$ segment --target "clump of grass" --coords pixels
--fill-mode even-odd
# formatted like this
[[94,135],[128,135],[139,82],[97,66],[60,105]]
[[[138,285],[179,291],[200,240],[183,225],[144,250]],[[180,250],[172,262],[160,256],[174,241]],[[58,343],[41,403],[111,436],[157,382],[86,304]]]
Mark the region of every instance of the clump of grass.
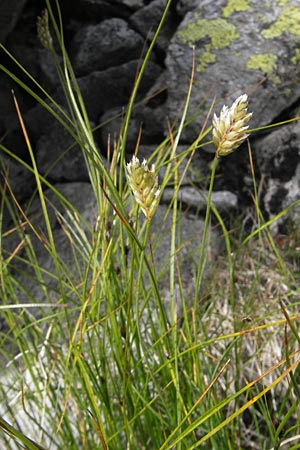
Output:
[[[151,169],[135,155],[126,166],[125,150],[126,136],[139,83],[171,2],[168,1],[159,27],[144,60],[129,103],[121,137],[109,155],[108,168],[97,150],[82,98],[69,60],[63,45],[62,25],[58,7],[59,26],[55,21],[50,2],[46,1],[50,21],[62,52],[62,67],[55,52],[46,14],[38,21],[39,34],[43,44],[52,53],[69,106],[67,114],[35,81],[36,93],[1,65],[2,70],[22,86],[63,125],[83,151],[95,200],[94,220],[88,221],[39,172],[16,98],[17,111],[32,163],[22,162],[11,150],[1,146],[1,151],[9,155],[34,174],[37,187],[36,195],[41,206],[42,221],[36,224],[27,210],[16,201],[6,178],[2,192],[0,212],[10,211],[12,227],[1,232],[0,274],[1,278],[1,312],[6,325],[0,335],[2,352],[0,422],[2,447],[15,449],[20,445],[30,449],[50,448],[155,449],[163,450],[204,448],[211,449],[281,448],[285,441],[298,439],[299,427],[296,421],[300,396],[297,383],[299,360],[299,337],[296,325],[298,317],[298,278],[269,231],[269,226],[277,220],[265,221],[259,206],[255,177],[252,163],[253,195],[258,228],[237,240],[211,201],[218,158],[230,153],[249,137],[247,103],[247,95],[240,96],[231,107],[224,107],[219,117],[214,116],[212,125],[200,131],[197,140],[182,154],[178,154],[178,143],[184,126],[192,87],[192,75],[180,124],[151,156]],[[204,140],[211,131],[216,150],[210,181],[204,227],[194,279],[193,299],[183,288],[182,281],[180,226],[177,197],[183,178],[178,176],[180,166],[186,161],[182,174],[186,172],[194,154],[205,144]],[[159,286],[161,273],[156,270],[155,243],[150,240],[152,221],[158,207],[160,193],[171,180],[175,192],[166,212],[171,215],[170,248],[164,268],[169,274],[169,304]],[[216,218],[224,238],[225,248],[208,280],[204,278],[212,213]],[[42,303],[20,283],[20,276],[38,286],[43,295]],[[58,236],[63,236],[74,257],[71,263],[65,260]],[[53,210],[60,226],[60,235],[55,234],[50,219]],[[41,250],[48,256],[49,265],[43,268],[38,257]],[[200,295],[204,281],[209,287],[209,297],[205,302]],[[160,189],[157,180],[157,170],[166,168]],[[12,248],[6,243],[11,235],[18,237],[18,243]],[[57,206],[47,201],[47,190],[57,199]],[[136,214],[135,201],[142,210],[147,220]],[[277,389],[283,391],[278,402]],[[183,308],[178,309],[178,295]],[[245,436],[250,427],[252,435]]]

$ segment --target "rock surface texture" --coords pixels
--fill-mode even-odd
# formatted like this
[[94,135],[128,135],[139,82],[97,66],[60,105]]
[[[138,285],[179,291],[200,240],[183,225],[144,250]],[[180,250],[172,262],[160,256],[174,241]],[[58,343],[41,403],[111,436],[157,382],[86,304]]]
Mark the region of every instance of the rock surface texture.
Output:
[[[180,144],[183,151],[198,137],[212,103],[217,113],[224,104],[230,105],[235,98],[244,93],[249,95],[249,111],[253,112],[250,128],[267,125],[297,116],[300,102],[300,0],[215,0],[174,0],[171,4],[164,25],[151,54],[137,97],[127,138],[127,155],[130,160],[141,130],[140,149],[145,158],[168,134],[168,126],[177,127],[183,110],[190,80],[193,75],[193,87],[188,114],[195,118],[184,130]],[[162,16],[166,4],[166,0],[78,0],[74,2],[60,0],[67,48],[91,122],[95,126],[101,125],[94,134],[101,153],[105,154],[108,142],[118,138],[123,113],[128,103],[136,76]],[[0,129],[4,146],[27,162],[28,152],[24,142],[11,96],[11,88],[17,96],[40,171],[52,183],[72,183],[72,192],[80,191],[81,183],[88,181],[88,174],[80,151],[63,128],[14,81],[3,70],[0,74],[0,90],[2,101],[0,112]],[[300,127],[296,121],[279,129],[270,127],[263,133],[252,132],[250,141],[258,176],[264,179],[262,198],[265,212],[271,217],[299,198],[300,170]],[[0,3],[1,38],[5,46],[54,98],[58,103],[67,108],[63,93],[48,52],[41,47],[36,35],[36,17],[42,13],[44,2],[8,1]],[[247,147],[245,143],[236,153],[219,161],[213,200],[223,214],[249,207],[252,184]],[[200,182],[209,176],[213,147],[208,144],[196,152],[192,167],[197,176],[187,174],[179,193],[179,200],[199,218],[205,209],[201,189],[205,195],[207,184]],[[5,171],[10,174],[10,185],[20,201],[28,199],[34,191],[34,180],[24,169],[18,171],[15,162],[10,162],[2,152]],[[22,70],[1,50],[3,65],[36,92],[45,97]],[[293,208],[289,213],[292,220],[300,222],[299,209]],[[166,190],[161,201],[169,202],[173,192]],[[195,69],[192,76],[193,60]]]
[[[182,141],[190,145],[199,133],[212,103],[217,112],[223,104],[230,104],[236,97],[245,92],[249,94],[249,110],[253,112],[251,127],[267,125],[292,116],[299,102],[300,92],[299,78],[300,72],[300,0],[269,0],[262,2],[255,0],[218,0],[213,2],[206,0],[174,0],[151,56],[137,100],[146,100],[135,109],[128,137],[128,156],[132,153],[141,126],[142,130],[141,144],[158,145],[167,133],[167,118],[171,123],[178,124],[186,96],[194,58],[195,70],[189,112],[196,118],[183,132]],[[138,68],[156,30],[166,5],[166,0],[100,0],[96,1],[84,0],[73,2],[61,0],[66,45],[84,98],[90,119],[96,125],[104,123],[96,137],[100,150],[105,152],[109,134],[117,137],[121,121],[120,117],[129,100]],[[51,180],[70,182],[86,180],[86,172],[75,147],[63,157],[67,160],[61,164],[61,155],[70,146],[69,137],[53,123],[50,130],[51,117],[2,72],[0,76],[0,88],[3,102],[0,114],[0,129],[7,147],[23,158],[27,156],[10,93],[12,87],[17,93],[42,173],[47,173],[47,160],[51,168]],[[36,36],[36,18],[43,10],[44,2],[17,2],[16,6],[3,0],[0,4],[2,27],[1,37],[6,47],[24,66],[60,103],[64,105],[64,98],[47,51],[41,48]],[[240,150],[241,155],[233,155],[230,160],[219,164],[220,181],[217,188],[238,196],[241,202],[242,192],[241,187],[249,176],[246,151]],[[26,76],[2,53],[5,66],[26,82]],[[293,147],[297,147],[299,138],[291,124],[286,131],[287,145],[291,138]],[[197,162],[205,168],[210,159],[206,146]],[[255,149],[259,155],[259,165],[263,159],[259,135],[255,140]],[[297,175],[296,169],[284,183],[289,182],[294,185]],[[272,185],[281,183],[280,173]],[[271,213],[272,207],[266,204],[266,210]],[[271,196],[266,193],[265,202]]]

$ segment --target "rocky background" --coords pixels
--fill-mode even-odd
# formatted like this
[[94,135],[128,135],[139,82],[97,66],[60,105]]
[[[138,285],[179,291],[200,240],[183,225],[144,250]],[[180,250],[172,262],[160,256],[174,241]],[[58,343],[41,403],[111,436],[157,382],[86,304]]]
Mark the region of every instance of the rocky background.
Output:
[[[161,34],[158,39],[145,73],[130,126],[126,149],[129,160],[135,148],[138,132],[142,128],[140,154],[147,156],[167,135],[167,119],[176,129],[182,113],[192,69],[193,53],[195,60],[195,77],[189,113],[195,119],[184,132],[180,144],[183,150],[190,145],[200,132],[211,104],[215,101],[215,112],[245,92],[249,95],[249,111],[253,112],[250,128],[269,125],[297,116],[300,102],[300,0],[294,0],[214,0],[173,0]],[[166,6],[167,0],[60,0],[65,34],[65,44],[73,65],[93,127],[101,124],[94,135],[100,151],[105,156],[109,135],[112,140],[118,137],[122,113],[128,102],[138,68]],[[11,89],[16,93],[36,157],[39,170],[84,212],[86,207],[92,212],[93,194],[88,182],[88,176],[80,149],[72,146],[72,139],[38,104],[2,71],[0,75],[0,133],[3,145],[22,158],[28,161],[28,154],[13,104]],[[261,205],[267,217],[271,217],[299,198],[300,178],[300,124],[296,121],[282,127],[269,128],[262,132],[253,132],[250,139],[260,191]],[[49,54],[40,44],[36,35],[36,19],[45,6],[44,1],[16,0],[0,0],[0,35],[2,43],[38,82],[64,106],[64,98]],[[230,214],[243,211],[251,227],[251,194],[253,187],[246,143],[242,148],[227,158],[220,158],[213,200],[217,207]],[[201,220],[201,190],[206,188],[214,148],[207,145],[195,154],[192,172],[188,175],[179,195],[189,212],[182,227],[193,237],[196,221]],[[28,172],[2,154],[3,172],[9,167],[10,184],[19,201],[24,202],[34,192],[35,182]],[[36,90],[33,84],[2,50],[0,63]],[[296,224],[300,218],[299,206],[290,210],[290,217]],[[165,191],[162,203],[170,198],[171,192]],[[32,211],[38,214],[39,206],[33,202]]]
[[[180,151],[187,149],[200,132],[211,104],[218,113],[223,104],[230,105],[241,93],[249,94],[249,110],[254,114],[249,127],[267,126],[299,116],[300,98],[300,0],[173,0],[165,24],[156,44],[143,79],[130,125],[126,153],[129,161],[135,148],[140,127],[142,129],[140,153],[147,157],[168,134],[168,122],[176,129],[182,113],[192,69],[193,54],[195,59],[195,74],[189,114],[194,119],[184,131],[180,143]],[[108,138],[112,141],[119,136],[122,114],[128,102],[137,72],[166,5],[167,0],[60,0],[64,25],[65,44],[81,89],[92,125],[96,127],[95,139],[104,158],[106,154]],[[38,196],[31,199],[37,185],[30,172],[5,155],[4,146],[27,162],[29,157],[12,99],[11,90],[16,94],[40,171],[81,213],[94,227],[97,219],[95,200],[81,151],[62,127],[27,93],[4,72],[6,68],[37,92],[36,86],[0,48],[0,162],[1,188],[7,179],[16,198],[26,209],[27,216],[41,236],[46,232]],[[300,190],[300,122],[294,121],[282,127],[270,127],[261,132],[253,131],[250,140],[262,210],[266,218],[272,217],[298,199]],[[0,42],[61,105],[67,106],[48,51],[41,47],[36,34],[36,20],[46,6],[43,0],[0,0]],[[183,212],[179,228],[181,235],[176,256],[181,264],[181,280],[176,287],[192,293],[194,269],[199,262],[199,248],[201,244],[205,206],[202,193],[207,189],[213,152],[212,146],[206,145],[195,153],[192,166],[179,192]],[[247,147],[245,143],[239,150],[227,157],[219,159],[213,201],[225,220],[241,214],[238,224],[242,222],[247,231],[256,225],[255,210],[251,196],[253,187]],[[45,292],[33,269],[21,259],[27,257],[24,246],[19,245],[20,236],[10,233],[1,242],[7,252],[4,256],[9,262],[11,253],[21,258],[13,258],[10,269],[16,280],[14,288],[18,302],[45,302]],[[260,264],[257,271],[255,253],[245,273],[239,273],[237,283],[248,283],[250,273],[266,294],[267,304],[258,300],[262,312],[251,310],[251,315],[269,317],[272,299],[286,295],[286,279],[280,280],[269,274],[275,262],[271,259],[268,267]],[[158,234],[161,239],[154,256],[157,272],[168,262],[170,243],[170,217],[165,220],[166,210],[173,193],[166,188],[151,230],[154,243]],[[273,338],[266,337],[265,349],[257,366],[252,357],[258,336],[248,337],[243,357],[249,356],[251,371],[245,378],[253,378],[285,356],[284,339],[279,342],[275,332]],[[70,271],[74,264],[74,253],[52,207],[60,208],[57,198],[45,187],[45,194],[58,255]],[[42,244],[32,233],[31,239],[50,300],[57,303],[59,298],[53,261]],[[218,279],[225,291],[214,306],[216,321],[212,334],[232,331],[232,322],[227,269]],[[211,227],[212,248],[208,256],[212,258],[218,253],[221,240],[217,227]],[[290,209],[289,217],[296,227],[300,222],[300,207]],[[2,227],[11,230],[13,226],[7,209]],[[273,232],[287,232],[282,218]],[[160,282],[164,283],[163,298],[168,301],[168,283],[161,277]],[[0,332],[7,331],[4,319],[0,315]],[[75,271],[67,276],[77,285],[78,277]],[[201,291],[199,302],[211,299]],[[28,419],[18,415],[17,422],[26,424]],[[241,318],[246,314],[241,300]],[[245,420],[245,427],[250,430],[249,421]]]

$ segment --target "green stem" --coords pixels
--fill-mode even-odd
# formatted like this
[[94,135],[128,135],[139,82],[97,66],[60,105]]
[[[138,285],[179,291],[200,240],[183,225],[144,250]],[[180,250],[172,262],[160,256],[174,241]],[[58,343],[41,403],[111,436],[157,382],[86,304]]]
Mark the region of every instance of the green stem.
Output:
[[201,243],[199,261],[199,265],[197,274],[195,288],[194,305],[194,311],[196,310],[199,293],[203,277],[204,272],[207,253],[207,244],[208,246],[207,238],[209,230],[209,226],[211,207],[212,207],[211,202],[212,194],[214,183],[216,169],[218,160],[216,155],[213,161],[212,171],[210,179],[210,183],[207,198],[207,202],[205,218],[203,231]]

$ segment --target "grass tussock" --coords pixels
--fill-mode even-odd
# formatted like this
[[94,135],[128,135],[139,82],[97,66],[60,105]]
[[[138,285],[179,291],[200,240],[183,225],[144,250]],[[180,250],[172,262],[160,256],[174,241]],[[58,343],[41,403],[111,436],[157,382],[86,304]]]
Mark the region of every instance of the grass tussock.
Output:
[[[1,151],[30,171],[35,178],[36,190],[27,205],[21,205],[15,197],[4,167],[0,213],[2,226],[4,214],[10,217],[9,226],[1,229],[0,263],[1,315],[0,438],[1,448],[54,449],[154,449],[161,450],[298,448],[299,444],[299,280],[297,234],[279,240],[269,230],[278,217],[266,222],[260,209],[249,143],[249,155],[252,171],[255,226],[250,233],[240,233],[241,223],[230,231],[211,200],[218,159],[228,155],[250,136],[247,95],[240,96],[231,107],[224,107],[219,117],[214,116],[211,127],[209,116],[197,139],[184,151],[178,152],[181,132],[188,123],[187,111],[192,91],[192,74],[179,124],[144,163],[138,159],[138,145],[130,163],[126,155],[126,138],[137,89],[170,4],[168,0],[163,17],[141,67],[130,99],[119,139],[107,151],[107,161],[99,154],[72,67],[63,45],[62,25],[57,1],[55,14],[46,0],[48,12],[38,21],[38,33],[42,43],[52,55],[69,108],[66,113],[35,80],[33,89],[1,65],[2,70],[45,107],[69,133],[82,150],[90,178],[90,187],[85,191],[91,208],[90,213],[81,214],[80,207],[49,182],[39,171],[16,97],[16,110],[30,157],[30,164],[20,160],[12,150],[0,145]],[[178,193],[194,156],[209,140],[216,146],[206,201],[206,213],[200,229],[194,229],[199,241],[189,248]],[[212,223],[216,224],[223,250],[212,257]],[[160,197],[167,186],[173,186],[173,198],[161,208]],[[54,38],[58,40],[63,58],[58,58],[53,45]],[[158,186],[157,175],[160,171],[164,174]],[[294,204],[277,216],[283,217]],[[164,251],[157,256],[163,241]]]

